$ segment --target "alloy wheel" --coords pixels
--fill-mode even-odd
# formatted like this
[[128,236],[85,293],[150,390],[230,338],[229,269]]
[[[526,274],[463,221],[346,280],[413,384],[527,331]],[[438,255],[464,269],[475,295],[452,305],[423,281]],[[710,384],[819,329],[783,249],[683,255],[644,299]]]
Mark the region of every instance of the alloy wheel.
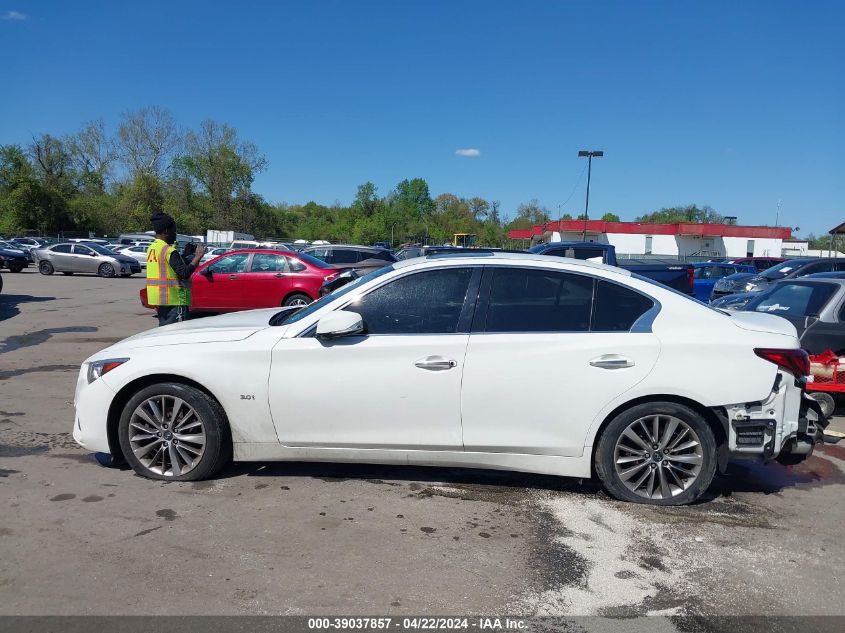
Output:
[[194,469],[199,463],[205,450],[206,442],[205,427],[203,421],[194,408],[178,397],[166,395],[150,397],[136,407],[129,421],[129,440],[132,451],[143,466],[154,473],[167,477],[175,477],[184,475]]
[[704,461],[702,444],[699,437],[690,425],[673,415],[656,414],[639,418],[625,428],[617,440],[614,451],[614,464],[617,476],[631,492],[648,499],[665,499],[673,497],[688,489],[698,478]]

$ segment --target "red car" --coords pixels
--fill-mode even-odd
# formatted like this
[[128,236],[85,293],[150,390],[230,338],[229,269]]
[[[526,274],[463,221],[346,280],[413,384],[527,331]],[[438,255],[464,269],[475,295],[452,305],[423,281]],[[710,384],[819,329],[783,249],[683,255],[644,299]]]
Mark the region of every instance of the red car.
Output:
[[[289,251],[250,249],[229,252],[201,265],[192,276],[192,297],[191,310],[199,312],[228,312],[261,308],[305,305],[320,297],[320,286],[338,275],[335,267],[307,254]],[[146,307],[152,307],[147,304],[146,287],[140,290],[141,303]]]

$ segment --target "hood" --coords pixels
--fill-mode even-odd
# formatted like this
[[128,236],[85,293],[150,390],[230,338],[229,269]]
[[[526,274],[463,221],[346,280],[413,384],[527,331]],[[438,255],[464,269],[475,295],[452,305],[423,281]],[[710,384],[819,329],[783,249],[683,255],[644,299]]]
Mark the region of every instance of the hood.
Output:
[[21,257],[25,256],[25,252],[22,250],[8,248],[4,247],[0,247],[0,255],[8,257]]
[[257,332],[268,327],[270,318],[279,312],[278,308],[237,312],[211,317],[202,318],[151,329],[132,336],[117,343],[110,349],[148,347],[164,345],[172,345],[236,341],[245,339]]
[[132,264],[133,263],[137,263],[137,260],[131,257],[124,255],[115,253],[111,255],[111,257],[122,263]]
[[729,312],[733,324],[745,330],[760,332],[771,333],[788,336],[797,337],[797,331],[794,325],[790,322],[782,317],[769,314],[750,311],[744,311],[740,312]]

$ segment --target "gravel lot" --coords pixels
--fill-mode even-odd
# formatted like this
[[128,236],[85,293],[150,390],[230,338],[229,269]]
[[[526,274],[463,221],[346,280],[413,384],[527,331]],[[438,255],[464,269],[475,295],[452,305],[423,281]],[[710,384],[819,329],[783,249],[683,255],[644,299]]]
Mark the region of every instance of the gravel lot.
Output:
[[[845,444],[823,447],[806,463],[793,468],[738,462],[713,484],[708,500],[692,507],[660,509],[614,502],[589,481],[454,469],[294,464],[242,464],[230,466],[215,482],[157,483],[137,478],[130,470],[104,469],[71,440],[73,388],[79,363],[93,352],[156,323],[137,299],[143,280],[39,275],[31,269],[20,274],[5,273],[0,307],[0,614],[461,614],[484,613],[637,615],[642,614],[844,614]],[[842,416],[832,427],[845,430]]]

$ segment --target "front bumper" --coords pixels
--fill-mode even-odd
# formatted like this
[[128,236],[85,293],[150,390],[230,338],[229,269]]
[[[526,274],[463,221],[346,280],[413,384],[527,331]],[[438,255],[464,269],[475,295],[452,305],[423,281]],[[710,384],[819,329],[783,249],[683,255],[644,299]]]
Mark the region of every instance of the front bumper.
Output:
[[108,411],[116,394],[105,382],[102,378],[88,384],[87,379],[87,365],[83,363],[78,377],[74,399],[75,414],[73,426],[73,438],[81,446],[89,451],[107,453],[111,452],[108,439]]

